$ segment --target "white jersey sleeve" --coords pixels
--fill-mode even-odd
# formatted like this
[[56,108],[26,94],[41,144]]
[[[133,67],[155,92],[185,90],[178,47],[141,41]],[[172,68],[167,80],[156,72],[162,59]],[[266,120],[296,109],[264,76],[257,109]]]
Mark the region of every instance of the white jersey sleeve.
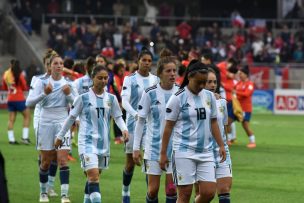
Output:
[[217,118],[217,108],[215,95],[213,93],[209,95],[211,95],[211,107],[210,118]]
[[35,82],[35,86],[33,90],[32,88],[32,91],[30,91],[28,96],[26,100],[26,106],[34,106],[39,102],[44,99],[47,95],[44,92],[44,85],[40,79],[39,79]]
[[151,101],[151,100],[148,94],[144,91],[138,105],[138,116],[143,118],[147,118],[148,115],[150,111]]
[[131,106],[130,102],[131,92],[131,82],[129,76],[128,76],[124,79],[123,86],[121,94],[122,100],[122,105],[125,110],[130,114],[133,116],[136,116],[137,113],[135,109]]
[[224,113],[223,121],[224,125],[228,125],[228,114],[227,105],[227,101],[225,99],[221,99],[220,101],[222,105]]
[[111,115],[113,118],[117,118],[122,116],[122,112],[119,105],[118,101],[116,97],[113,97],[113,99],[111,111]]
[[169,100],[167,105],[166,106],[166,111],[165,120],[176,121],[178,120],[179,112],[180,114],[180,102],[178,97],[175,94],[171,96]]

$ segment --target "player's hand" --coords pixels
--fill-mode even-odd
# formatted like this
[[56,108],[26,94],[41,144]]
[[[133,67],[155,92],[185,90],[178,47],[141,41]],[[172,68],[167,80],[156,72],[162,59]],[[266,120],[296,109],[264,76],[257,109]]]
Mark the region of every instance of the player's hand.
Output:
[[221,99],[221,98],[220,94],[216,93],[214,93],[216,99]]
[[71,93],[71,89],[69,85],[66,84],[66,86],[65,84],[62,88],[62,92],[63,91],[65,95],[69,95]]
[[167,167],[168,167],[169,162],[168,158],[166,154],[162,154],[161,152],[159,164],[161,169],[165,171],[166,171]]
[[79,128],[80,124],[80,122],[81,121],[77,120],[75,122],[75,127],[78,128]]
[[134,163],[138,166],[141,166],[142,156],[140,150],[137,150],[133,151],[133,159]]
[[62,140],[57,138],[56,138],[54,146],[55,146],[55,149],[58,149],[61,145],[62,147]]
[[44,92],[47,96],[48,95],[53,91],[53,87],[52,87],[51,83],[49,83],[45,86],[44,91]]
[[226,159],[226,151],[224,146],[223,146],[219,148],[219,152],[221,159],[220,163],[224,162]]
[[129,135],[127,130],[123,130],[125,131],[122,131],[122,134],[124,143],[128,142],[129,140]]

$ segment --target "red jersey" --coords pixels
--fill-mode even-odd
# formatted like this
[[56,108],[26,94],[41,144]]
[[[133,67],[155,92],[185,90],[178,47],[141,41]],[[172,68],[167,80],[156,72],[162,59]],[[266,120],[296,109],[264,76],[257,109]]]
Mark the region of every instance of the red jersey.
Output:
[[244,82],[240,81],[236,84],[236,94],[239,101],[244,112],[252,112],[252,95],[254,91],[254,85],[252,81],[248,80]]
[[220,72],[221,81],[221,85],[224,89],[226,94],[226,100],[228,101],[232,101],[232,92],[234,88],[234,84],[233,79],[228,77],[227,74],[228,73],[227,66],[227,62],[223,61],[225,62],[218,63],[217,66],[219,68]]
[[11,69],[10,69],[6,71],[5,72],[3,76],[3,84],[2,84],[5,90],[8,90],[8,94],[7,101],[25,101],[25,97],[24,96],[23,91],[27,91],[28,89],[26,81],[24,75],[21,73],[19,77],[19,82],[17,86],[15,83],[15,82],[13,74],[11,71]]

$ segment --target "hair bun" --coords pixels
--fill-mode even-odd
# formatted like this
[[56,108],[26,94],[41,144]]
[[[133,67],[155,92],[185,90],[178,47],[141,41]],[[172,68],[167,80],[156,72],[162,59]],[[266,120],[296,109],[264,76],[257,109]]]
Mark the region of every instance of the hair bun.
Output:
[[163,48],[160,52],[160,58],[169,57],[173,56],[172,51],[166,48]]

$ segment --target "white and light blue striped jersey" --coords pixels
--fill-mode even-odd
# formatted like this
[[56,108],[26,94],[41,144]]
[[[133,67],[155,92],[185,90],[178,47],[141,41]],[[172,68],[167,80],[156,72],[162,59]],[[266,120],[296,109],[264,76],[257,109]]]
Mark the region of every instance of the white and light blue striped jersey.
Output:
[[[179,87],[175,84],[171,90],[165,90],[161,87],[159,83],[146,89],[142,96],[138,106],[138,116],[146,119],[147,131],[145,141],[144,159],[156,161],[159,161],[161,146],[162,137],[165,125],[165,115],[166,105],[172,95],[178,91]],[[172,143],[170,138],[170,142],[168,146],[167,152],[168,158],[171,158],[172,150]]]
[[192,94],[186,86],[185,88],[181,89],[176,93],[172,95],[166,107],[166,113],[165,120],[176,121],[173,131],[173,150],[175,154],[175,157],[191,158],[196,157],[201,160],[208,161],[214,161],[213,152],[213,141],[211,131],[211,119],[217,117],[216,101],[215,97],[213,93],[209,91],[204,89],[197,95]]
[[[62,122],[68,115],[67,110],[68,112],[69,103],[72,103],[75,97],[78,95],[75,89],[72,85],[71,82],[62,77],[58,82],[51,77],[46,76],[38,79],[35,84],[35,88],[33,90],[29,95],[27,99],[27,103],[31,105],[39,103],[41,106],[39,121],[48,122]],[[53,89],[51,93],[42,97],[40,96],[44,94],[44,87],[50,83],[52,85]],[[71,94],[67,96],[62,90],[64,85],[69,85],[71,89]],[[35,100],[35,98],[43,98],[40,100]]]
[[105,92],[101,95],[96,95],[90,87],[88,92],[78,96],[75,101],[70,112],[70,115],[75,117],[79,116],[80,124],[78,136],[78,148],[79,154],[88,153],[92,153],[100,155],[109,156],[110,154],[110,120],[111,116],[115,118],[122,116],[122,113],[120,109],[119,104],[115,96],[109,93]]
[[[217,120],[220,131],[221,136],[224,143],[226,154],[226,159],[225,161],[226,163],[231,165],[231,162],[229,148],[227,144],[227,139],[225,131],[225,125],[228,125],[228,118],[227,107],[227,103],[225,99],[218,99],[217,101],[216,99],[217,109]],[[214,149],[213,149],[215,161],[216,165],[220,164],[221,158],[219,154],[219,147],[214,138],[213,145]]]
[[148,77],[145,77],[141,76],[136,70],[136,72],[126,77],[125,77],[121,94],[123,100],[126,99],[130,104],[133,109],[125,109],[127,113],[126,118],[126,123],[128,130],[129,134],[134,134],[135,126],[136,122],[135,121],[135,117],[134,117],[137,113],[137,111],[138,103],[141,98],[143,91],[149,87],[153,86],[153,85],[157,84],[158,80],[158,77],[150,73]]
[[93,82],[91,78],[90,78],[88,74],[87,74],[82,77],[75,80],[74,83],[75,88],[76,88],[79,95],[85,93],[89,91],[89,88],[93,86]]
[[[33,126],[35,130],[38,126],[39,116],[40,118],[41,107],[40,103],[37,103],[35,106],[34,110],[33,119]],[[45,74],[37,75],[32,77],[31,81],[30,86],[29,94],[33,94],[30,92],[33,92],[36,84],[37,80],[44,77],[49,77],[49,74],[48,76],[46,72]]]

